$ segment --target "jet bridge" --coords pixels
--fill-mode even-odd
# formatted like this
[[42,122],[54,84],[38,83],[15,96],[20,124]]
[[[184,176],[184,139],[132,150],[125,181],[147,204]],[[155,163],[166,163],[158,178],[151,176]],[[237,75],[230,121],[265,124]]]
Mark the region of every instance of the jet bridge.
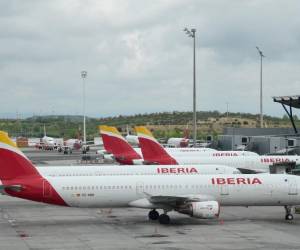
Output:
[[282,106],[286,112],[292,124],[295,134],[298,134],[298,131],[295,125],[295,122],[293,116],[293,108],[300,109],[300,95],[297,95],[293,96],[287,96],[273,97],[273,101],[276,102],[281,103]]

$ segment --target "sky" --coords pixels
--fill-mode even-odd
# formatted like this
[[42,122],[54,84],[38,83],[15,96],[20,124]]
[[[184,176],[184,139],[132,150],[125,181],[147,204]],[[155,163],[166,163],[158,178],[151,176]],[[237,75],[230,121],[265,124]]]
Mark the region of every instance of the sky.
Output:
[[86,114],[92,117],[102,117],[166,111],[192,111],[193,61],[193,40],[183,32],[184,27],[196,29],[196,66],[197,110],[226,112],[227,106],[230,112],[242,112],[259,113],[260,60],[256,47],[260,48],[266,56],[263,60],[263,96],[264,114],[281,116],[285,113],[280,105],[273,102],[272,96],[291,95],[300,94],[300,1],[293,0],[143,0],[1,0],[0,5],[0,118],[22,118],[34,115],[81,115],[83,111],[83,82],[80,71],[87,70],[87,76],[85,80]]

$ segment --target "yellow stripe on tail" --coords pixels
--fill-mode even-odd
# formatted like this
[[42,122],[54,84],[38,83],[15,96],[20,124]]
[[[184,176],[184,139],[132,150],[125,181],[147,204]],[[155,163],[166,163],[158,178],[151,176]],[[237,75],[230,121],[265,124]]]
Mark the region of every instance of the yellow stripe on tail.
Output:
[[155,139],[153,135],[146,127],[142,126],[137,126],[136,125],[135,130],[138,136],[145,136]]
[[114,127],[112,126],[101,125],[99,126],[98,127],[100,131],[100,133],[102,132],[106,133],[104,132],[108,133],[115,134],[119,136],[122,136],[118,130]]
[[11,146],[17,148],[17,147],[16,143],[12,141],[9,137],[7,132],[3,131],[0,131],[0,142]]

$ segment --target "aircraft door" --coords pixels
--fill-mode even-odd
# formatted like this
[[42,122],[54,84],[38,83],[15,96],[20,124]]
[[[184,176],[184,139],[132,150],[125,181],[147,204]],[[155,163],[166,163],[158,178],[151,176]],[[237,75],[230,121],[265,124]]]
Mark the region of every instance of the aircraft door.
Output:
[[298,191],[297,184],[296,182],[292,182],[290,183],[289,184],[289,190],[288,194],[291,195],[298,195]]
[[52,188],[48,181],[47,180],[43,180],[43,197],[46,198],[50,198],[52,195]]
[[136,185],[136,192],[138,196],[144,196],[144,183],[142,182],[137,182]]
[[229,195],[229,190],[228,185],[220,185],[220,194],[223,195]]

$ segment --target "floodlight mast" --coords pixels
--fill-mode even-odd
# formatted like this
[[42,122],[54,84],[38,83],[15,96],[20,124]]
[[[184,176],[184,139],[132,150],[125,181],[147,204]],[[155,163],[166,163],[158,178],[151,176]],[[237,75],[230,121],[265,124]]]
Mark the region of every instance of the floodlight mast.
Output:
[[81,71],[81,74],[83,86],[83,144],[86,145],[86,121],[85,104],[85,80],[87,76],[87,71]]
[[196,108],[196,53],[196,36],[195,38],[196,29],[192,28],[194,29],[183,28],[185,29],[183,30],[189,37],[193,38],[193,146],[196,147],[197,131],[197,125]]
[[260,127],[263,128],[263,97],[262,80],[262,58],[265,57],[263,53],[259,48],[257,45],[256,48],[260,56]]

